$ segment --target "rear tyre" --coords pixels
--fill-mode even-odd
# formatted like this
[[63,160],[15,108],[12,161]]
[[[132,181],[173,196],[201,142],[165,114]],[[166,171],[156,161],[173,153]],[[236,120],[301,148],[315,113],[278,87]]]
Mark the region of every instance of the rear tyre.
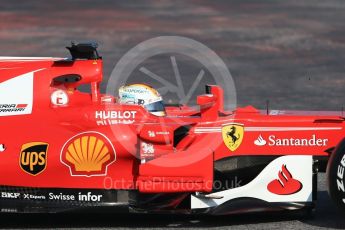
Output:
[[329,194],[332,199],[337,207],[345,214],[345,137],[338,145],[333,152],[328,162],[327,169],[327,176],[328,188]]

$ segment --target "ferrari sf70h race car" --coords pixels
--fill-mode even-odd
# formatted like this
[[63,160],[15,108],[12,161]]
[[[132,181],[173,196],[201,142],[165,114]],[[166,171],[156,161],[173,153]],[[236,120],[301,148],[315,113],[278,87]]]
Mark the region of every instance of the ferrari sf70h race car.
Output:
[[[0,57],[0,64],[0,184],[0,207],[2,212],[59,212],[88,210],[113,207],[125,212],[140,213],[169,213],[221,215],[261,210],[313,210],[316,200],[318,172],[327,172],[329,194],[340,209],[345,210],[345,187],[344,183],[345,163],[345,124],[342,112],[303,112],[268,110],[259,110],[251,106],[241,107],[231,111],[224,111],[223,89],[216,85],[207,85],[205,94],[196,97],[197,108],[184,105],[160,105],[165,114],[156,115],[140,104],[119,103],[117,97],[99,92],[102,79],[102,62],[95,43],[81,43],[68,46],[72,58],[26,58]],[[89,85],[90,92],[86,93],[79,90],[82,85]]]

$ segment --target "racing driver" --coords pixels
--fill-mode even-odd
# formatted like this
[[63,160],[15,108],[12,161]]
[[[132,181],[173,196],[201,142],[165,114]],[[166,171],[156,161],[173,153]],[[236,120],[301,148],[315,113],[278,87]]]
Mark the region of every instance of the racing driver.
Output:
[[158,116],[165,116],[166,114],[165,108],[162,97],[161,96],[157,90],[150,86],[145,84],[132,84],[124,86],[123,86],[119,88],[119,103],[122,104],[135,104],[143,106],[144,108],[152,114]]

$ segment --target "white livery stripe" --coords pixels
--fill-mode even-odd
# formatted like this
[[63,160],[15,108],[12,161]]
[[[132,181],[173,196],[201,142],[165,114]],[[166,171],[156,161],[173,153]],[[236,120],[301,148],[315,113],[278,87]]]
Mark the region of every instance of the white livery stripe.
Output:
[[47,61],[52,60],[50,61],[63,60],[67,58],[50,57],[0,57],[0,62],[15,61]]
[[[277,131],[309,131],[328,130],[342,130],[342,127],[244,127],[244,130],[248,132],[254,132]],[[221,127],[199,127],[195,129],[195,133],[212,133],[221,132]]]
[[245,127],[245,131],[306,131],[323,130],[340,130],[343,128],[341,127]]
[[33,94],[34,74],[39,71],[43,70],[44,68],[36,70],[12,78],[0,83],[0,117],[5,116],[24,115],[32,113],[33,101]]

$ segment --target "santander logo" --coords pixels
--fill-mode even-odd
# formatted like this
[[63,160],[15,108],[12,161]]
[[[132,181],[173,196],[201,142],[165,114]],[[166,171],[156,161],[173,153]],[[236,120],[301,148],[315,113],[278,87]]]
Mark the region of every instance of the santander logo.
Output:
[[254,144],[258,146],[262,146],[266,145],[267,142],[265,141],[261,135],[254,141]]
[[281,171],[279,171],[278,175],[278,179],[276,179],[270,182],[267,186],[268,191],[269,191],[274,194],[281,195],[290,195],[298,192],[302,189],[302,185],[301,182],[293,178],[291,174],[287,168],[286,165],[282,165],[282,167]]
[[266,141],[261,134],[260,134],[258,138],[254,140],[254,144],[258,146],[263,146],[267,144],[267,146],[300,146],[304,147],[313,146],[321,147],[323,146],[327,146],[328,140],[327,138],[319,138],[314,134],[313,133],[310,137],[302,138],[296,138],[292,137],[286,138],[280,138],[275,135],[271,135],[267,136]]

